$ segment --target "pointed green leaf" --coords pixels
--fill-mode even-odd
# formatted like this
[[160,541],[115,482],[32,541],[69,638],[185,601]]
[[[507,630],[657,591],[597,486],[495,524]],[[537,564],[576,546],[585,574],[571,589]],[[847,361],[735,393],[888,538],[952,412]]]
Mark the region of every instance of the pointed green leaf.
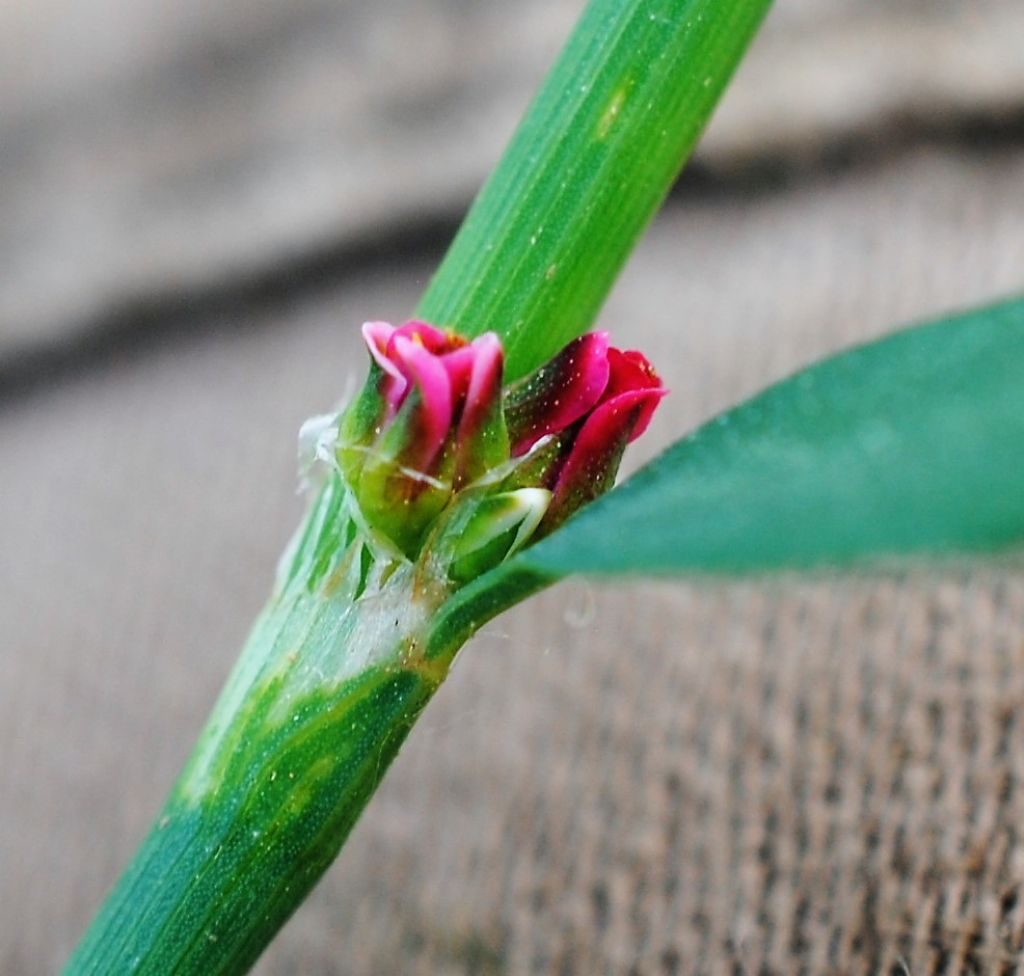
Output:
[[814,365],[705,425],[515,560],[521,570],[551,576],[573,573],[729,573],[824,565],[845,566],[918,554],[938,556],[1006,550],[1024,543],[1024,300],[1017,300],[901,332]]

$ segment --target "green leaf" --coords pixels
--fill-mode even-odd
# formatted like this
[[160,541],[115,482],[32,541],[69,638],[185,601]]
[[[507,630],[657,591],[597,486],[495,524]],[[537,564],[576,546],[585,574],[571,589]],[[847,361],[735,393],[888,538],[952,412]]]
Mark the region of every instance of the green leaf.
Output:
[[589,327],[631,248],[670,187],[770,4],[770,0],[592,0],[493,175],[487,182],[416,311],[417,316],[472,336],[492,329],[504,338],[508,380],[525,374]]
[[1019,299],[902,332],[831,358],[791,377],[698,429],[619,487],[570,520],[564,528],[518,556],[508,571],[551,577],[571,573],[731,573],[825,565],[848,566],[918,554],[935,556],[998,552],[1024,543],[1024,300]]

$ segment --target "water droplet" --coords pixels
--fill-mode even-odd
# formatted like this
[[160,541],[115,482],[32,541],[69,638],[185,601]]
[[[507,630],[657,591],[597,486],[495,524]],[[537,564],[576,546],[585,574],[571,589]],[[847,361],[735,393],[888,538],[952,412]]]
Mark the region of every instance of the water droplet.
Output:
[[578,584],[577,589],[577,597],[568,601],[564,614],[564,619],[569,628],[580,629],[590,626],[596,617],[597,611],[596,596],[593,587],[587,584]]

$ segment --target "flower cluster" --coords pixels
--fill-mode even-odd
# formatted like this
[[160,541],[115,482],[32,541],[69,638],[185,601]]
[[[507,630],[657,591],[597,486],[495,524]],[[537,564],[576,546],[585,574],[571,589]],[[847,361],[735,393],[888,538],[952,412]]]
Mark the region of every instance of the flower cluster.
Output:
[[409,559],[420,553],[441,517],[463,499],[472,511],[460,520],[451,562],[452,577],[467,578],[491,566],[527,542],[547,532],[612,485],[626,444],[644,432],[665,389],[641,353],[610,348],[607,333],[593,332],[576,339],[536,371],[503,390],[503,353],[500,339],[491,332],[471,340],[413,320],[397,328],[381,321],[364,324],[363,333],[371,357],[370,374],[363,390],[341,417],[337,453],[338,463],[366,527]]

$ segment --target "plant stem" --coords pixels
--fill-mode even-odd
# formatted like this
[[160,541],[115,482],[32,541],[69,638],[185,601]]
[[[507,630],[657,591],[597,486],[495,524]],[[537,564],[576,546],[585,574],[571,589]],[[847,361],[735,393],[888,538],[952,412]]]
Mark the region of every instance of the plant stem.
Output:
[[592,0],[495,171],[483,188],[416,311],[420,317],[469,335],[495,330],[505,341],[507,377],[515,378],[540,364],[589,327],[636,241],[675,179],[769,6],[771,0]]
[[294,556],[284,567],[279,588],[261,616],[191,758],[144,843],[69,963],[68,973],[244,973],[331,862],[418,715],[446,674],[454,652],[437,647],[429,660],[426,654],[431,620],[449,592],[410,563],[367,562],[363,544],[347,514],[343,483],[333,476],[318,497]]

